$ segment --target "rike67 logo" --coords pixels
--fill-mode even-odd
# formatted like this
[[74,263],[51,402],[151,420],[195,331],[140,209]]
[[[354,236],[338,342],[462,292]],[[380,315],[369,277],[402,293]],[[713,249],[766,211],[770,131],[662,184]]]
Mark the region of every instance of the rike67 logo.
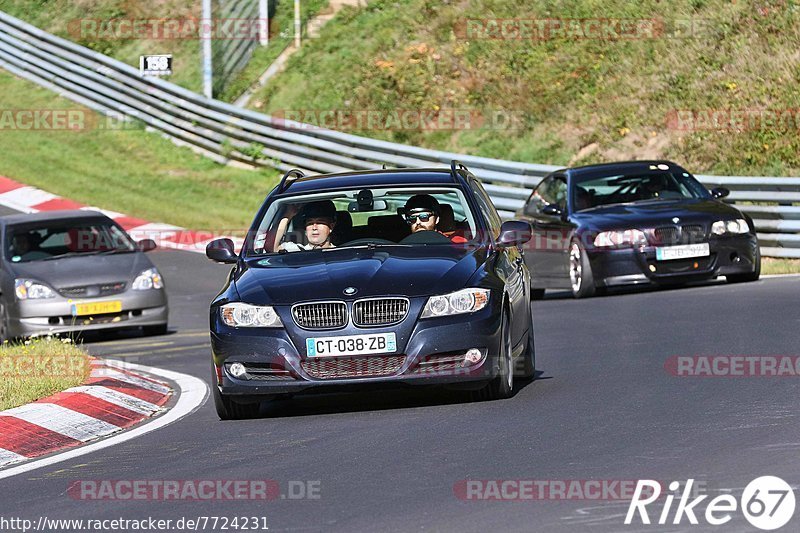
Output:
[[[663,500],[663,506],[658,513],[660,503],[654,503],[662,497],[662,486],[657,480],[639,480],[624,522],[627,526],[632,524],[637,515],[642,524],[651,524],[651,516],[648,511],[656,513],[653,517],[657,524],[664,525],[669,523],[676,525],[684,523],[684,519],[693,525],[699,524],[698,515],[708,524],[714,526],[723,525],[731,521],[734,514],[740,510],[751,525],[762,530],[775,530],[787,524],[794,514],[795,506],[795,495],[790,485],[780,478],[772,476],[762,476],[750,482],[745,488],[739,501],[731,494],[722,494],[708,501],[702,514],[700,505],[709,495],[700,495],[691,500],[694,479],[688,479],[681,493],[679,481],[672,481],[668,487],[670,493]],[[679,498],[673,512],[673,502],[679,494]]]

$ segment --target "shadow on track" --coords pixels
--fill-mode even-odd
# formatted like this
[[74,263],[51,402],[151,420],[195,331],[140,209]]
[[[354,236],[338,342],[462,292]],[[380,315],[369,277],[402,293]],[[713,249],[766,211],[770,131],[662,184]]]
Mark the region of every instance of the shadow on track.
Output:
[[[713,279],[715,280],[697,281],[683,284],[663,285],[650,284],[646,285],[634,285],[609,288],[604,292],[597,294],[591,298],[618,297],[646,293],[679,291],[686,289],[728,285],[724,279]],[[547,291],[543,300],[554,300],[573,299],[572,293],[568,290],[558,290],[554,289]]]
[[[429,387],[421,388],[403,387],[361,390],[357,391],[298,394],[288,399],[280,399],[264,402],[261,407],[259,418],[274,418],[297,417],[316,415],[407,409],[469,403],[499,404],[503,402],[514,402],[517,395],[535,380],[517,378],[514,383],[514,394],[510,399],[491,402],[473,401],[469,391],[450,390],[439,387]],[[537,370],[535,381],[552,378],[542,376],[542,372]]]

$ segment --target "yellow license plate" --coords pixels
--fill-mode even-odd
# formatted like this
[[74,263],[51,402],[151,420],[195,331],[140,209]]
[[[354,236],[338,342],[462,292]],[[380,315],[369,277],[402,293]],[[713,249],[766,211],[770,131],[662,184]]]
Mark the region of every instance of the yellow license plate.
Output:
[[122,312],[122,301],[105,301],[103,302],[72,304],[72,316],[82,316],[103,314],[114,313]]

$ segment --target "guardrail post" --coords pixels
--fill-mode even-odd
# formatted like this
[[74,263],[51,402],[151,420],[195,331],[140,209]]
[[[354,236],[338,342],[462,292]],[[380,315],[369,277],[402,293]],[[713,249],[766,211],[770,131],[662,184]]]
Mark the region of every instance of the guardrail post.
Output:
[[200,34],[202,53],[203,92],[208,99],[213,98],[212,73],[212,49],[211,45],[212,29],[213,22],[211,0],[202,0],[202,19],[200,27]]

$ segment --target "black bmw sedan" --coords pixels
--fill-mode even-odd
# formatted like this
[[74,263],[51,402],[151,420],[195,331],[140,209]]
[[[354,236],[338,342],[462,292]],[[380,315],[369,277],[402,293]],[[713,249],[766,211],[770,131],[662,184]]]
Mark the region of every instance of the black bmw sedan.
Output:
[[210,326],[213,357],[213,391],[218,415],[223,419],[256,416],[261,402],[280,395],[365,385],[443,385],[474,390],[481,399],[501,399],[512,395],[514,376],[530,378],[534,375],[533,327],[529,302],[530,278],[520,247],[531,238],[531,226],[523,221],[502,222],[480,182],[461,164],[455,161],[449,169],[383,170],[312,176],[291,170],[266,198],[238,255],[229,239],[219,239],[209,244],[206,255],[212,260],[233,265],[228,281],[210,306]]
[[563,169],[549,174],[538,185],[517,215],[533,224],[533,237],[525,250],[525,258],[533,276],[533,298],[541,298],[546,289],[570,289],[575,297],[588,297],[611,286],[645,284],[676,285],[723,276],[730,282],[754,281],[760,277],[761,257],[752,218],[720,200],[730,193],[722,187],[708,191],[686,170],[670,161],[631,161]]

